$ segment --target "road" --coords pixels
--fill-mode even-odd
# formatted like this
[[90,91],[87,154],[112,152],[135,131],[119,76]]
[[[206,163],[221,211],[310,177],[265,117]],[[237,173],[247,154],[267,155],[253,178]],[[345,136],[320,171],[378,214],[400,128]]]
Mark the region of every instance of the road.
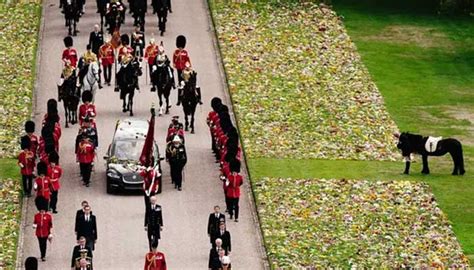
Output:
[[[210,108],[210,99],[215,96],[226,98],[225,90],[216,55],[207,7],[205,0],[173,0],[173,13],[168,16],[167,32],[163,38],[159,36],[156,16],[152,15],[150,6],[146,19],[146,31],[147,43],[153,32],[157,42],[163,40],[167,54],[170,58],[175,48],[175,37],[183,33],[188,39],[187,46],[203,92],[204,105],[197,109],[196,134],[186,134],[186,144],[189,157],[183,191],[179,192],[171,185],[168,165],[163,163],[163,193],[159,195],[158,203],[162,205],[164,213],[164,228],[159,250],[165,253],[169,269],[206,269],[210,245],[206,231],[207,219],[215,204],[225,208],[221,184],[218,178],[219,171],[210,150],[210,138],[205,119]],[[54,240],[48,247],[46,262],[40,262],[40,270],[68,269],[75,240],[74,229],[74,216],[82,200],[88,200],[98,221],[98,239],[94,256],[94,267],[99,270],[114,269],[143,269],[144,259],[148,244],[143,225],[144,212],[143,197],[139,195],[106,195],[104,160],[101,159],[111,141],[116,121],[129,117],[121,111],[121,101],[117,93],[113,92],[113,85],[98,90],[96,101],[99,138],[98,159],[93,173],[91,187],[82,186],[74,154],[74,139],[78,129],[77,125],[66,129],[63,122],[63,134],[60,141],[60,163],[64,170],[59,194],[58,213],[54,215]],[[62,39],[67,33],[57,0],[45,0],[44,5],[44,28],[40,45],[39,78],[36,95],[35,120],[38,127],[46,108],[46,101],[50,98],[56,98],[56,86],[61,70]],[[240,202],[241,210],[240,223],[228,222],[228,228],[232,236],[232,264],[235,269],[264,269],[264,261],[256,223],[253,218],[249,182],[243,185],[244,192]],[[74,39],[74,46],[81,55],[85,51],[89,33],[99,19],[94,1],[87,1],[86,12],[79,22],[80,33]],[[35,213],[34,198],[27,200],[26,222],[23,231],[23,260],[29,256],[39,257],[39,247],[31,225]],[[135,118],[149,119],[150,104],[159,102],[155,92],[151,93],[143,75],[140,79],[141,92],[135,95]],[[176,107],[176,89],[171,93],[171,114],[156,119],[155,137],[163,155],[165,146],[164,136],[172,115],[182,115],[182,109]],[[132,33],[132,19],[128,13],[122,32]],[[59,104],[61,117],[64,121],[62,104]]]

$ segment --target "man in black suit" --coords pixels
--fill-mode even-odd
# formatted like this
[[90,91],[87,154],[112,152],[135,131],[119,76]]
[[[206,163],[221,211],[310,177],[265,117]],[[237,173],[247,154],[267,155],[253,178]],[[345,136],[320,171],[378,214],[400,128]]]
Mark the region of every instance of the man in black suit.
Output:
[[219,238],[218,237],[215,241],[215,247],[211,248],[210,251],[209,257],[208,268],[213,270],[217,270],[221,267],[221,263],[219,253],[221,251],[222,251],[225,253],[221,256],[227,255],[226,251],[222,248],[222,240]]
[[86,238],[86,245],[92,250],[94,250],[95,243],[97,239],[97,233],[96,218],[95,216],[91,214],[91,209],[89,205],[88,205],[84,207],[84,215],[80,216],[76,221],[75,228],[77,239],[78,241],[82,235]]
[[161,236],[160,233],[163,225],[162,210],[161,206],[156,203],[157,199],[156,196],[151,196],[150,199],[151,207],[146,215],[145,222],[145,230],[147,231],[147,235],[149,242],[149,250],[152,251],[152,244],[155,240],[157,244]]
[[[85,201],[85,200],[81,202],[81,208],[77,210],[75,219],[76,221],[79,217],[84,215],[84,207],[88,205],[89,205],[87,201]],[[77,233],[77,228],[75,230]],[[91,213],[92,215],[92,210]]]
[[208,235],[210,238],[210,243],[214,245],[213,241],[212,240],[212,235],[216,234],[219,229],[219,224],[222,222],[226,223],[225,222],[225,215],[221,213],[220,212],[220,208],[218,205],[214,206],[214,212],[209,215],[207,230]]
[[227,254],[231,252],[231,237],[230,232],[226,230],[226,227],[225,222],[221,222],[219,226],[219,230],[212,236],[211,236],[213,247],[214,249],[216,246],[216,242],[215,244],[216,239],[220,238],[222,241],[222,248],[225,249],[225,250]]
[[91,47],[92,52],[98,56],[100,47],[104,44],[104,39],[103,34],[100,30],[100,26],[97,24],[95,24],[94,27],[94,31],[90,32],[89,41],[89,43],[88,43]]
[[82,256],[81,255],[81,250],[87,250],[87,252],[86,257],[90,257],[92,260],[93,255],[92,251],[90,247],[86,245],[86,238],[82,236],[79,239],[79,244],[74,247],[72,255],[71,266],[73,269],[76,267],[78,262]]

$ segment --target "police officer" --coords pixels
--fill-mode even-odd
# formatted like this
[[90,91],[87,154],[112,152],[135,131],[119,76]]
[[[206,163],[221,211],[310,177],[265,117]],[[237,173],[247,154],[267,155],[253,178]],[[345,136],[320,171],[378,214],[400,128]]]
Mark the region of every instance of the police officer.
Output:
[[172,182],[175,184],[175,188],[181,191],[182,181],[182,172],[187,161],[187,157],[185,147],[180,137],[178,136],[174,136],[173,140],[167,144],[166,153],[166,159],[170,166]]
[[160,233],[162,229],[163,224],[162,211],[162,207],[156,203],[157,201],[156,196],[150,196],[150,211],[146,214],[145,223],[145,230],[147,231],[147,235],[149,242],[149,250],[152,251],[152,243],[156,242],[157,246],[159,240],[161,236]]

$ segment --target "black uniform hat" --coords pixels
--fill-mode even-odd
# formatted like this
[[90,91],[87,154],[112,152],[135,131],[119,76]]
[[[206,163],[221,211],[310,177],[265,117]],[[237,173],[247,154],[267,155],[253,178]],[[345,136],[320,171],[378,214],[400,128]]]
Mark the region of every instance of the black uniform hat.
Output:
[[31,145],[31,142],[29,136],[26,135],[21,137],[21,149],[29,149]]
[[86,50],[91,50],[92,46],[91,48],[91,44],[87,44],[86,46]]
[[88,90],[87,90],[83,92],[82,95],[82,102],[91,102],[93,97],[92,92]]
[[33,133],[35,130],[35,123],[33,121],[29,120],[25,122],[25,132],[29,133]]
[[128,35],[126,34],[122,34],[121,37],[121,41],[122,45],[129,45],[130,43],[130,39]]
[[54,150],[53,151],[49,153],[48,158],[49,162],[54,162],[52,163],[58,164],[59,162],[59,157],[58,153]]
[[185,48],[186,44],[186,37],[182,35],[178,35],[180,36],[177,36],[176,41],[176,47],[179,48]]
[[41,161],[40,161],[37,166],[37,174],[40,175],[46,175],[47,173],[47,164],[45,162]]
[[73,40],[71,36],[68,36],[63,39],[63,40],[65,47],[72,47],[73,45]]
[[215,112],[216,110],[217,112],[218,108],[222,105],[222,100],[220,98],[216,97],[214,97],[211,101],[211,106]]
[[54,99],[49,99],[47,102],[47,113],[50,114],[56,114],[58,113],[57,106],[57,101]]
[[241,165],[239,160],[235,159],[231,161],[229,165],[231,172],[240,172],[240,169]]
[[34,257],[28,257],[25,261],[25,270],[37,270],[38,268],[38,260]]
[[37,204],[38,210],[43,210],[47,211],[48,209],[48,200],[41,196],[37,196],[39,197],[36,197],[35,202]]

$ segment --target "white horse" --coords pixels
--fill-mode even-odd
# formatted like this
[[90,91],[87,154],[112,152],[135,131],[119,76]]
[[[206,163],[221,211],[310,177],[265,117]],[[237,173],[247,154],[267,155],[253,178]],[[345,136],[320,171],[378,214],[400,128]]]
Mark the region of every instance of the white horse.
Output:
[[83,81],[82,82],[82,91],[86,91],[88,90],[92,92],[93,96],[92,102],[94,102],[95,96],[96,91],[98,87],[99,77],[99,66],[97,62],[98,61],[94,61],[89,64],[87,73],[84,77]]

